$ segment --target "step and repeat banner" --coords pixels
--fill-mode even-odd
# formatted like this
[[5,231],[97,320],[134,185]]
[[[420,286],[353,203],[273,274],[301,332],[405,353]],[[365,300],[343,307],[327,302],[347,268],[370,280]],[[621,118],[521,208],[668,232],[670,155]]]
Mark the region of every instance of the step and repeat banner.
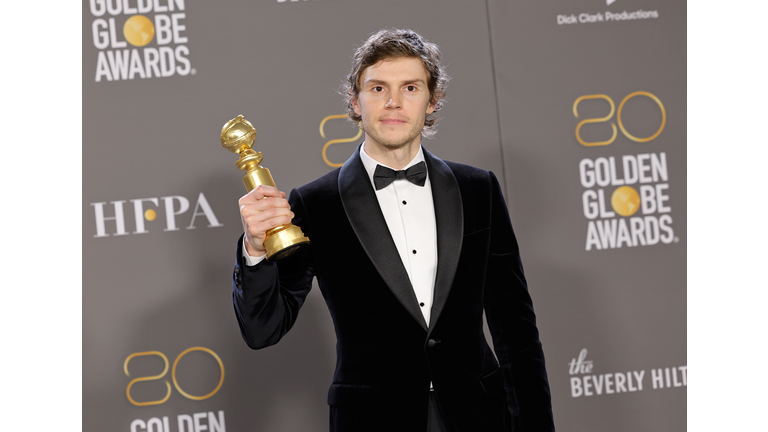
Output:
[[339,86],[349,69],[352,50],[382,27],[411,28],[440,46],[451,81],[436,137],[423,145],[440,158],[492,170],[502,181],[536,310],[548,368],[556,426],[561,431],[678,431],[686,429],[686,3],[651,0],[559,0],[547,2],[400,0],[277,0],[204,2],[189,0],[86,0],[83,4],[83,423],[84,431],[166,432],[325,431],[328,427],[327,393],[336,363],[333,325],[319,290],[312,289],[294,328],[276,347],[251,351],[241,339],[231,303],[231,276],[241,227],[237,200],[245,193],[235,156],[219,144],[223,123],[242,113],[258,130],[254,149],[262,152],[279,188],[288,192],[342,165],[362,139],[358,126],[344,119]]

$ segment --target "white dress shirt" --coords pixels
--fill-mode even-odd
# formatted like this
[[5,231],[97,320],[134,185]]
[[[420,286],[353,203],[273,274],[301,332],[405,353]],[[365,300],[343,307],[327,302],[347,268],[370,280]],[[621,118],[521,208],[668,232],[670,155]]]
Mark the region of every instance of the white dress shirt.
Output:
[[[406,180],[396,180],[389,185],[375,192],[381,210],[404,267],[408,275],[425,321],[429,325],[437,266],[437,238],[434,208],[429,176],[428,172],[424,186],[418,186]],[[366,153],[363,145],[359,154],[372,185],[375,191],[373,176],[377,165],[382,165],[388,168],[392,168],[378,162]],[[243,255],[248,266],[256,265],[266,257],[251,257],[243,244]],[[418,154],[402,169],[406,169],[424,160],[423,150],[420,146]]]

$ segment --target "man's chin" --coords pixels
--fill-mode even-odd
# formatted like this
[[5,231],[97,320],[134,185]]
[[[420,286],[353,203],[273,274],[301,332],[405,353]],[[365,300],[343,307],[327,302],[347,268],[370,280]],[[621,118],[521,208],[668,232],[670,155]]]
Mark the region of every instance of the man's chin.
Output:
[[414,136],[402,137],[371,137],[383,147],[389,150],[394,150],[402,148],[414,142],[420,134]]
[[382,146],[390,150],[394,150],[399,149],[405,147],[408,143],[408,141],[404,141],[402,142],[379,142]]

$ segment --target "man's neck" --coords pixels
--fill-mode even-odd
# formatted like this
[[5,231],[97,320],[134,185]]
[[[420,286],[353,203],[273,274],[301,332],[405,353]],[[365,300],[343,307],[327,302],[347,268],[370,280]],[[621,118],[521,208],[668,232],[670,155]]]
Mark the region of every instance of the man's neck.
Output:
[[395,149],[385,147],[377,143],[366,136],[364,147],[365,152],[373,159],[380,163],[397,170],[403,169],[416,155],[420,148],[420,136],[410,143]]

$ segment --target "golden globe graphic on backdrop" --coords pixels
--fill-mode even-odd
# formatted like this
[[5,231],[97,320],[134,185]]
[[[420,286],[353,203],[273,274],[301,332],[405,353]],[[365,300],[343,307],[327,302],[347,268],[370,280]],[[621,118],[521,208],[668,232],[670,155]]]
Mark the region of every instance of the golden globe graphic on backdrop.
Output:
[[[667,244],[679,241],[674,232],[671,215],[668,165],[666,152],[627,154],[620,157],[585,157],[579,163],[580,183],[585,189],[582,195],[582,207],[584,216],[588,219],[585,247],[586,251]],[[598,149],[614,144],[620,136],[634,142],[645,143],[658,139],[665,127],[667,116],[663,102],[655,95],[645,91],[635,91],[624,97],[616,110],[612,97],[604,94],[582,95],[573,102],[573,116],[580,120],[575,129],[575,136],[578,143],[587,148]],[[625,104],[635,97],[646,97],[654,101],[660,111],[661,120],[657,129],[648,136],[638,137],[628,131],[622,117]],[[606,101],[610,108],[606,116],[593,118],[580,119],[578,109],[580,105],[591,100]],[[599,127],[599,123],[609,123],[610,139],[599,141],[586,141],[582,136],[582,127]]]
[[151,21],[146,17],[142,15],[134,15],[126,21],[123,27],[123,31],[126,41],[132,45],[138,47],[142,47],[148,44],[153,39],[155,32],[155,28]]
[[196,73],[189,60],[190,51],[187,46],[186,7],[185,0],[169,0],[164,4],[156,0],[140,0],[136,2],[107,0],[89,0],[89,9],[93,19],[91,29],[93,46],[99,50],[95,67],[95,82],[114,81],[193,75]]

